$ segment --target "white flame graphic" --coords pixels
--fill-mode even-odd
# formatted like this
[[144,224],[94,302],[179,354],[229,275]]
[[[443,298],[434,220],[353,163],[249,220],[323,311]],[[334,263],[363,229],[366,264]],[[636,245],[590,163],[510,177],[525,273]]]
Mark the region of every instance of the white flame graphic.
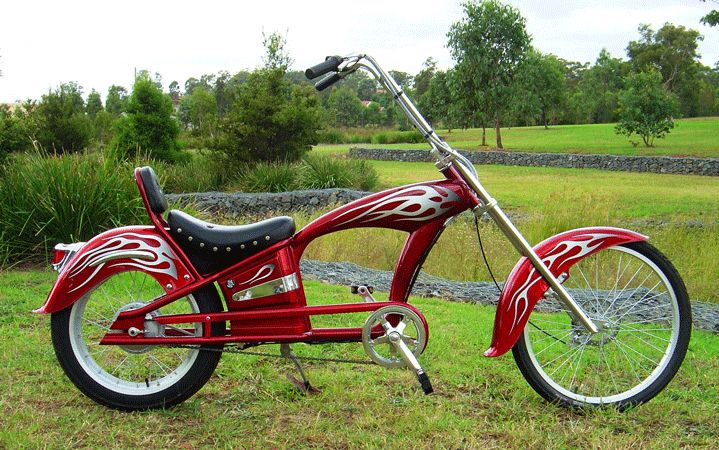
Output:
[[[568,261],[580,259],[594,250],[603,243],[604,239],[616,236],[612,234],[596,233],[591,233],[574,236],[571,239],[585,239],[579,242],[572,240],[563,241],[556,245],[551,251],[546,252],[550,254],[562,246],[567,246],[564,250],[554,255],[548,256],[541,260],[550,270]],[[527,278],[521,286],[516,292],[508,304],[507,311],[514,310],[514,319],[510,331],[510,333],[522,319],[526,313],[529,305],[528,294],[530,289],[538,282],[543,279],[533,266]],[[562,258],[577,248],[581,250],[575,255],[562,260]]]
[[[452,202],[460,201],[459,197],[451,190],[436,186],[425,186],[421,185],[406,188],[392,194],[369,203],[358,206],[349,210],[338,216],[335,220],[345,215],[364,208],[370,208],[361,214],[336,225],[340,226],[350,222],[357,221],[365,223],[382,219],[395,215],[405,217],[395,221],[428,221],[442,214],[444,206]],[[385,210],[381,209],[398,201],[403,202],[391,209]],[[416,205],[420,207],[415,211],[407,211],[407,209]],[[422,194],[410,194],[420,190]],[[427,211],[432,211],[429,215],[423,216]],[[432,199],[439,196],[439,201]]]
[[246,284],[264,279],[268,277],[273,273],[275,266],[272,264],[266,264],[261,267],[253,277],[246,281],[239,284]]
[[[173,279],[177,279],[177,269],[174,261],[175,257],[165,241],[159,237],[150,235],[143,235],[129,232],[115,236],[109,237],[105,243],[81,256],[68,278],[76,276],[88,267],[96,267],[92,274],[81,284],[68,292],[72,292],[81,288],[91,281],[107,263],[120,259],[127,259],[127,261],[122,261],[111,264],[107,267],[116,267],[121,266],[136,267],[146,271],[157,273],[164,273],[170,275]],[[158,246],[154,247],[146,242],[146,240],[156,242]],[[131,244],[135,244],[130,248],[122,248]],[[169,267],[159,268],[167,263]]]

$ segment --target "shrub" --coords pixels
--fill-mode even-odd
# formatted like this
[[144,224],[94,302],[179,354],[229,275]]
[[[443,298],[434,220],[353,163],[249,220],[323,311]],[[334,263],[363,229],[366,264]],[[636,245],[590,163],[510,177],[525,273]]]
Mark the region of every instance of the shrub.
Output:
[[651,71],[631,74],[625,78],[626,89],[619,93],[619,121],[615,127],[615,132],[630,137],[635,133],[641,137],[646,147],[654,147],[654,139],[663,138],[674,126],[673,117],[676,113],[677,109],[675,97],[663,87],[661,74],[654,70]]
[[340,159],[327,156],[310,155],[304,159],[305,168],[302,179],[302,187],[309,189],[340,188],[350,188],[368,191],[376,188],[379,178],[375,169],[366,160]]
[[28,121],[30,134],[48,151],[55,153],[76,152],[84,149],[89,144],[93,134],[92,120],[86,115],[84,101],[82,97],[82,88],[75,83],[63,83],[56,89],[43,96],[41,101],[35,110],[29,113]]
[[165,192],[172,193],[217,191],[222,190],[232,177],[233,171],[227,169],[227,162],[219,155],[214,152],[196,152],[186,164],[170,164],[154,163],[157,172]]
[[240,174],[236,182],[233,186],[235,191],[236,189],[247,192],[282,192],[294,190],[300,188],[300,175],[301,169],[299,165],[295,164],[268,162],[261,162],[253,165],[247,165],[239,169]]
[[8,107],[4,105],[0,105],[0,164],[9,153],[21,150],[27,147],[30,141],[26,136],[24,132],[23,125],[18,115],[11,114]]
[[414,143],[421,143],[425,141],[423,135],[419,132],[415,130],[409,131],[391,131],[378,133],[372,136],[371,143],[376,144]]
[[306,157],[299,163],[259,163],[252,165],[246,165],[238,171],[239,177],[230,186],[230,190],[238,190],[248,192],[281,192],[302,189],[349,188],[368,191],[375,189],[378,184],[378,174],[368,162],[363,160],[339,159],[328,156],[311,155]]
[[153,81],[146,77],[138,77],[135,82],[132,93],[126,106],[126,114],[117,121],[117,133],[112,144],[120,154],[133,155],[139,151],[148,155],[155,159],[166,161],[189,161],[189,155],[179,152],[177,140],[179,133],[179,125],[173,117],[173,108],[171,98],[162,92]]
[[303,172],[302,182],[303,188],[312,189],[339,188],[352,186],[355,178],[347,161],[335,158],[311,155],[304,158],[303,162],[306,168]]
[[16,155],[6,163],[0,185],[0,209],[3,213],[0,217],[0,262],[8,263],[30,260],[38,261],[44,259],[55,243],[86,240],[103,231],[113,227],[146,221],[146,216],[132,174],[133,167],[127,163],[118,163],[97,153],[80,153],[72,155],[50,156],[37,152],[31,152],[26,154]]
[[284,77],[284,71],[277,69],[261,69],[251,73],[246,83],[238,86],[233,105],[220,122],[222,133],[217,145],[232,161],[248,162],[261,161],[297,161],[318,142],[317,132],[321,127],[321,113],[319,97],[309,85],[292,86]]

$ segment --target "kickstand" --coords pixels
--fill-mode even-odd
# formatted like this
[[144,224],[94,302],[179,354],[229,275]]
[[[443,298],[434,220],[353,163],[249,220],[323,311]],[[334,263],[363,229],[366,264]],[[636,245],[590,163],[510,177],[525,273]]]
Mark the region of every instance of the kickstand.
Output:
[[280,346],[280,352],[282,356],[292,361],[303,380],[301,381],[291,374],[287,374],[287,378],[297,389],[306,394],[310,394],[319,393],[319,390],[312,386],[306,376],[300,362],[294,354],[289,344],[283,342]]

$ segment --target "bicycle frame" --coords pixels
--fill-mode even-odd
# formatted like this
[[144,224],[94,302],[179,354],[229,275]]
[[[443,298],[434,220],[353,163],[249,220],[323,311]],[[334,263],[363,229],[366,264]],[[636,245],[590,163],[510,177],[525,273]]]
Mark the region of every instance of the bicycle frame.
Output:
[[[345,57],[339,73],[345,75],[361,68],[368,69],[395,98],[412,122],[424,135],[438,160],[436,165],[445,178],[385,190],[346,204],[316,219],[294,235],[216,273],[203,275],[197,272],[182,249],[176,244],[162,215],[151,210],[139,173],[135,173],[141,195],[153,225],[144,227],[123,227],[103,233],[64,256],[59,277],[39,313],[53,313],[67,308],[112,274],[127,270],[141,270],[156,279],[164,288],[165,294],[142,307],[120,312],[101,343],[116,345],[167,345],[243,343],[305,342],[312,343],[362,341],[362,328],[313,328],[310,318],[317,315],[375,311],[384,306],[397,305],[407,306],[421,318],[428,334],[426,321],[416,308],[407,305],[408,296],[425,258],[451,218],[468,209],[479,215],[488,213],[522,256],[506,285],[499,302],[492,344],[485,356],[499,356],[512,347],[521,333],[536,302],[551,288],[568,308],[575,319],[591,332],[598,332],[597,327],[563,287],[557,276],[566,277],[572,264],[608,246],[647,239],[639,234],[612,228],[595,228],[570,231],[549,239],[533,249],[482,185],[472,165],[438,136],[391,77],[368,55]],[[409,234],[396,265],[387,302],[369,302],[315,306],[307,306],[299,263],[305,249],[313,240],[330,233],[358,227],[377,227],[403,231]],[[218,283],[227,307],[226,311],[214,313],[152,316],[151,312],[212,283]],[[143,335],[146,319],[165,325],[203,323],[202,336],[186,336],[168,327],[166,337],[147,337]],[[222,336],[212,336],[210,324],[214,322],[230,322],[229,331]]]

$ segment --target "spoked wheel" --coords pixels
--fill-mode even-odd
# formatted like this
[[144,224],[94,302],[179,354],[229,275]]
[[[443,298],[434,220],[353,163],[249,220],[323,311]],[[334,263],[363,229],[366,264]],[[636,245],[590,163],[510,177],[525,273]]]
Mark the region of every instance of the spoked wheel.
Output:
[[531,386],[547,400],[573,406],[592,405],[614,405],[620,409],[648,401],[663,389],[675,375],[685,356],[691,332],[690,304],[684,284],[672,264],[657,250],[645,241],[612,247],[599,252],[579,262],[570,269],[570,276],[563,284],[600,328],[600,333],[591,334],[557,302],[558,312],[534,312],[513,351],[515,361]]
[[[109,326],[120,312],[140,307],[164,293],[157,281],[143,272],[131,271],[115,274],[104,281],[68,308],[52,315],[52,335],[55,352],[62,367],[73,383],[84,393],[99,403],[122,410],[133,410],[168,407],[180,403],[198,391],[211,376],[221,357],[221,351],[168,347],[153,345],[133,345],[121,346],[99,345],[99,341],[109,330]],[[210,285],[152,312],[151,316],[222,311],[222,305],[214,286]],[[154,337],[185,335],[201,335],[203,326],[199,323],[180,324],[173,326],[164,326],[148,321],[144,334]],[[224,323],[213,323],[212,335],[224,334]]]

